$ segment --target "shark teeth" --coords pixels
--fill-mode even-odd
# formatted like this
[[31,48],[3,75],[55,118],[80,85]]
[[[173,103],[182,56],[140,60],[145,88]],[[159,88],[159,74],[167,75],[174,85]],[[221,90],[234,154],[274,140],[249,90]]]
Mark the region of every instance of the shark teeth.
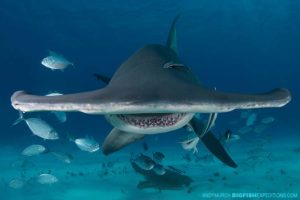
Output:
[[120,119],[126,123],[141,128],[163,127],[166,127],[173,126],[183,118],[186,114],[182,113],[175,113],[173,114],[136,114],[122,115],[124,114],[117,115],[119,119]]

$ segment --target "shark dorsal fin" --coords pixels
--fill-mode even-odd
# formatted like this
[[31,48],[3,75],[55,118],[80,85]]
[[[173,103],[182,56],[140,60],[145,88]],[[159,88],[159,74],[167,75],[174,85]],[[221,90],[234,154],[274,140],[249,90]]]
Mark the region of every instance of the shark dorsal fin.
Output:
[[178,20],[180,16],[181,15],[177,15],[174,19],[172,23],[171,27],[169,31],[168,40],[167,38],[166,46],[173,50],[174,51],[178,54],[177,43],[177,38],[176,27],[176,23]]

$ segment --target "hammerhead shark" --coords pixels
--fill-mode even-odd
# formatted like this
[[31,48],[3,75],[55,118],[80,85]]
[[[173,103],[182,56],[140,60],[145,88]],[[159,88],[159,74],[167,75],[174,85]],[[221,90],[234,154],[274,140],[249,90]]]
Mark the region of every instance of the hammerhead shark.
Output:
[[[217,113],[228,112],[237,109],[249,109],[260,108],[281,107],[287,104],[291,99],[290,93],[287,89],[279,88],[260,94],[249,94],[227,93],[203,86],[189,67],[182,63],[178,55],[176,27],[177,16],[172,23],[167,41],[165,45],[155,44],[147,45],[140,49],[131,56],[122,64],[111,78],[103,76],[97,76],[107,84],[104,88],[96,90],[79,93],[56,96],[41,96],[33,95],[24,91],[18,91],[13,94],[11,98],[12,106],[17,110],[24,112],[49,111],[77,111],[90,114],[104,115],[107,121],[114,127],[111,132],[106,138],[102,147],[103,153],[107,155],[120,149],[129,144],[141,139],[148,134],[155,134],[173,131],[188,125],[193,129],[196,134],[210,151],[222,161],[233,168],[237,166],[229,156],[220,143],[209,130],[215,119]],[[196,113],[210,113],[210,119],[207,125],[202,124],[194,115]]]

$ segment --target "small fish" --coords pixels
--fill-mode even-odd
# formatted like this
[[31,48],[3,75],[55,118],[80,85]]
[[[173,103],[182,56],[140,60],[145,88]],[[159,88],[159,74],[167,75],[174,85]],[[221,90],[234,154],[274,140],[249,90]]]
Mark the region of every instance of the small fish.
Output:
[[242,111],[240,115],[240,118],[245,119],[250,115],[250,112],[248,111]]
[[63,162],[69,164],[72,162],[73,158],[74,157],[70,154],[61,152],[50,152],[54,157]]
[[90,152],[90,153],[98,151],[100,148],[99,143],[92,138],[78,138],[80,139],[75,139],[74,141],[76,145],[77,145],[80,150]]
[[215,172],[213,175],[213,176],[218,177],[220,176],[220,173],[219,172]]
[[21,168],[24,172],[25,171],[29,169],[32,169],[37,166],[36,165],[33,161],[26,159],[22,158],[20,159],[19,159],[15,161],[11,164],[11,167],[17,168]]
[[165,168],[161,165],[159,164],[155,164],[153,168],[151,169],[158,175],[164,175],[166,172]]
[[257,114],[253,113],[252,114],[251,113],[247,119],[246,124],[246,126],[249,126],[253,125],[256,120],[257,116]]
[[59,135],[58,134],[53,127],[51,127],[48,123],[43,120],[39,118],[29,118],[25,119],[22,113],[20,111],[20,116],[13,125],[15,125],[21,122],[21,121],[25,121],[29,128],[33,134],[47,140],[55,140],[59,139]]
[[285,170],[281,169],[280,168],[280,173],[281,175],[285,175],[286,174]]
[[[63,123],[67,121],[67,117],[65,112],[57,111],[54,111],[50,113],[53,113],[55,115],[59,122]],[[54,93],[50,93],[45,96],[58,96],[62,95],[61,93],[53,92]]]
[[262,123],[266,124],[270,124],[270,123],[274,122],[275,118],[273,117],[266,117],[262,119],[261,122]]
[[156,163],[149,157],[141,153],[140,155],[133,160],[140,168],[146,170],[150,170],[154,168],[152,167],[154,167]]
[[264,124],[260,124],[260,125],[255,126],[253,130],[255,133],[262,133],[267,127],[268,126]]
[[240,140],[241,137],[238,135],[231,135],[232,136],[228,139],[228,143],[229,142]]
[[193,154],[194,153],[198,152],[197,145],[199,141],[199,137],[197,137],[184,141],[180,142],[183,149],[188,150],[193,150]]
[[227,129],[223,136],[223,139],[221,136],[221,140],[223,140],[227,143],[234,141],[236,141],[240,139],[240,136],[238,135],[233,135],[230,129]]
[[79,172],[78,175],[80,176],[84,176],[84,173],[83,172]]
[[35,145],[31,145],[27,147],[22,151],[22,155],[27,156],[32,156],[41,154],[46,152],[47,150],[44,146],[40,145],[33,144]]
[[160,163],[165,159],[165,155],[163,153],[159,152],[154,152],[153,155],[153,160],[156,162]]
[[14,189],[22,189],[25,185],[27,183],[23,180],[19,178],[15,178],[11,180],[8,184],[8,186]]
[[43,184],[53,184],[57,182],[58,182],[58,178],[53,175],[49,174],[40,174],[36,179],[38,183]]
[[230,129],[227,129],[225,133],[224,134],[225,141],[228,141],[230,138],[232,134],[232,133]]
[[237,131],[239,132],[237,133],[244,134],[248,133],[252,131],[252,127],[246,126],[241,128]]
[[42,60],[41,63],[43,65],[48,68],[52,70],[63,70],[70,65],[74,66],[74,64],[66,59],[65,57],[56,53],[52,51],[49,51],[49,55]]

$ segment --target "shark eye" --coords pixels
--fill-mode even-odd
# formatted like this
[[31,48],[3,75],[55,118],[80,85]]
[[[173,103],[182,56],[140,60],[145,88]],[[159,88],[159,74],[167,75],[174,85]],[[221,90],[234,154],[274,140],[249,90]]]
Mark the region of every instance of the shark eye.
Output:
[[164,64],[163,67],[164,68],[179,68],[184,67],[184,65],[180,63],[178,63],[168,62]]

